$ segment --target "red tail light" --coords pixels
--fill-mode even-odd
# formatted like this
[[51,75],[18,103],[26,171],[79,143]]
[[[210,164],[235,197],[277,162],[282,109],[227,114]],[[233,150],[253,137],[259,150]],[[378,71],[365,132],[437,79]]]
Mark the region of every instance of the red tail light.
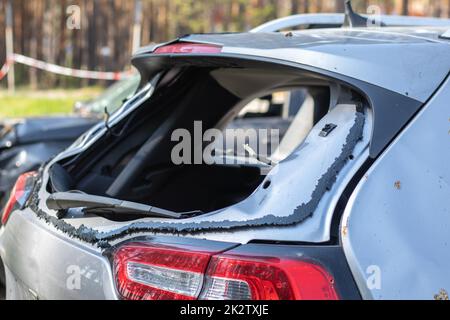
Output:
[[222,47],[214,45],[184,42],[179,42],[181,43],[176,43],[167,45],[157,48],[154,52],[154,54],[179,54],[183,53],[202,54],[206,54],[221,53]]
[[29,197],[31,193],[35,177],[37,173],[35,172],[30,172],[23,174],[17,179],[16,183],[11,192],[10,197],[4,209],[2,217],[2,224],[5,225],[8,220],[10,215],[13,210],[20,208],[25,204]]
[[[200,298],[207,299],[241,299],[250,298],[254,300],[337,300],[338,296],[334,288],[334,280],[322,267],[314,263],[304,261],[282,260],[277,258],[231,257],[224,256],[213,257],[208,269],[206,285]],[[233,289],[239,285],[239,290]]]
[[213,252],[188,250],[168,247],[133,243],[122,247],[115,252],[114,259],[114,270],[118,292],[123,299],[130,299],[169,300],[173,299],[244,300],[334,300],[340,299],[334,287],[334,281],[330,274],[318,264],[306,261],[261,257],[228,256],[224,254],[217,255]]
[[193,252],[161,246],[154,246],[138,243],[134,243],[120,248],[115,254],[114,267],[119,294],[125,299],[140,300],[192,300],[197,298],[200,292],[203,280],[203,276],[205,272],[212,254],[207,252]]

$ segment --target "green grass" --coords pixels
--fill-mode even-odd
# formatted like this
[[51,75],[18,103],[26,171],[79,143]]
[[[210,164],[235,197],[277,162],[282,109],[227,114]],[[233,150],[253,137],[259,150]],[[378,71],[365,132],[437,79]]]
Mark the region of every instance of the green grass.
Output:
[[70,114],[76,101],[80,101],[92,99],[101,92],[101,88],[95,87],[88,87],[90,88],[64,90],[34,91],[21,89],[12,94],[9,93],[5,90],[0,90],[0,120],[3,118],[12,118],[33,116],[37,116],[61,114]]

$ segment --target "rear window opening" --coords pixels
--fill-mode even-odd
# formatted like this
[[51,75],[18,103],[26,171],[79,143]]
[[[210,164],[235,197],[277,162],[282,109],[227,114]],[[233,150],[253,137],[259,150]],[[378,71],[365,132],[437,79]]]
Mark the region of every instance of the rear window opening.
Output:
[[152,97],[124,119],[107,134],[75,159],[69,159],[54,167],[58,174],[51,174],[52,193],[74,190],[88,194],[136,202],[176,212],[195,212],[206,213],[225,208],[244,200],[260,187],[270,191],[271,182],[266,179],[269,172],[303,144],[312,129],[336,104],[362,100],[361,96],[351,89],[337,84],[328,79],[319,78],[294,69],[283,69],[185,67],[172,69],[162,77]]

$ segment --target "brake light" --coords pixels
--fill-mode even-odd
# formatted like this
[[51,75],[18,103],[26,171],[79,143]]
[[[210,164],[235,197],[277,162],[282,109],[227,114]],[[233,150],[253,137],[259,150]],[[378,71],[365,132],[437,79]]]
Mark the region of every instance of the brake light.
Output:
[[34,178],[35,178],[38,172],[29,172],[21,175],[17,180],[11,192],[10,197],[5,206],[2,217],[2,224],[5,225],[9,218],[12,211],[22,208],[25,204],[31,194],[34,182]]
[[208,54],[221,53],[222,47],[214,45],[208,44],[193,43],[185,42],[176,43],[167,45],[157,48],[154,52],[154,54],[179,54],[183,53],[204,54]]
[[203,277],[212,254],[207,252],[196,252],[163,246],[155,246],[139,243],[133,243],[120,248],[115,254],[114,267],[119,294],[125,299],[138,300],[192,300],[197,298],[202,287]]
[[337,300],[338,296],[334,288],[334,280],[322,267],[314,263],[305,261],[284,260],[276,258],[233,257],[223,256],[213,257],[208,269],[206,285],[201,295],[201,299],[226,299],[239,300],[243,299],[262,300]]
[[289,260],[270,257],[230,256],[213,252],[183,249],[158,245],[151,245],[144,243],[132,243],[119,248],[114,255],[114,271],[116,283],[120,296],[125,299],[170,300],[174,299],[191,300],[197,299],[214,300],[337,300],[339,297],[334,287],[333,277],[321,266],[313,262],[296,260]]

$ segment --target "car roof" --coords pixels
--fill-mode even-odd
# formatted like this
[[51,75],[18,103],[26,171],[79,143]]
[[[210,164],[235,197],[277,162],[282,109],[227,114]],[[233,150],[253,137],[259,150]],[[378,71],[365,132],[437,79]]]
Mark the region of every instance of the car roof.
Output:
[[214,44],[222,46],[222,53],[237,54],[279,59],[302,64],[326,70],[373,84],[420,101],[425,102],[448,75],[450,68],[450,41],[439,37],[448,29],[441,27],[391,27],[387,28],[366,28],[352,29],[346,28],[305,30],[286,33],[275,32],[269,33],[194,34],[180,38],[179,41],[198,43]]

